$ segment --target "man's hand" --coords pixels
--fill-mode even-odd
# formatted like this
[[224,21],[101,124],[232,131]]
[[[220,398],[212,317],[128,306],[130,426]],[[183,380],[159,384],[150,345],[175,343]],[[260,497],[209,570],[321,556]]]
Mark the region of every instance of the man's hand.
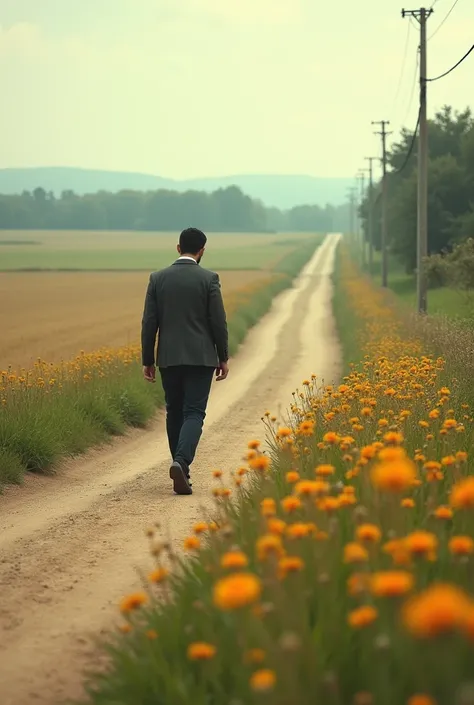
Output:
[[228,375],[229,371],[229,367],[227,362],[221,362],[218,367],[216,371],[216,381],[221,381],[226,379]]
[[145,366],[143,367],[143,371],[144,379],[149,382],[151,383],[155,383],[156,379],[156,369],[155,365],[150,365],[152,366]]

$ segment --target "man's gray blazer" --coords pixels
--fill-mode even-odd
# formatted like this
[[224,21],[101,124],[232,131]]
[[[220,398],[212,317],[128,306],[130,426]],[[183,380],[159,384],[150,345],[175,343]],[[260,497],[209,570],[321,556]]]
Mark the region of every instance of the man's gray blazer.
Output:
[[156,365],[163,368],[180,365],[215,367],[228,360],[228,334],[226,317],[218,274],[203,268],[191,259],[178,259],[174,264],[160,271],[151,274],[146,295],[142,324],[142,362],[146,367],[155,364],[155,348],[157,333],[159,338]]

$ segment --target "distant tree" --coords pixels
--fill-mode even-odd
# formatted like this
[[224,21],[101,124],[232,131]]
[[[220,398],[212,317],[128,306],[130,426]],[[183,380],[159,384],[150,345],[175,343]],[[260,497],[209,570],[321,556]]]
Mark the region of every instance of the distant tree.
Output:
[[[470,108],[458,113],[449,106],[444,106],[428,124],[429,163],[428,168],[428,248],[430,254],[440,253],[451,248],[456,241],[473,235],[474,167],[474,120]],[[388,175],[388,229],[391,250],[398,255],[408,271],[413,271],[416,265],[417,197],[417,160],[418,138],[413,139],[413,132],[403,127],[399,139],[392,147],[388,155],[388,161],[393,170]],[[374,240],[376,247],[380,248],[381,199],[377,198],[374,210]],[[361,215],[364,222],[364,229],[367,237],[368,204],[366,199],[361,208]],[[412,142],[413,148],[407,161]]]
[[234,185],[211,193],[190,190],[184,193],[164,189],[155,191],[143,192],[125,190],[114,193],[102,191],[97,193],[80,196],[69,190],[64,190],[58,198],[38,186],[32,193],[24,192],[20,195],[0,195],[0,229],[121,230],[138,230],[159,231],[180,230],[189,225],[196,225],[207,231],[256,232],[295,230],[322,231],[335,228],[344,229],[344,221],[347,217],[347,206],[327,206],[323,209],[317,206],[300,206],[287,211],[265,207],[261,201],[251,198]]

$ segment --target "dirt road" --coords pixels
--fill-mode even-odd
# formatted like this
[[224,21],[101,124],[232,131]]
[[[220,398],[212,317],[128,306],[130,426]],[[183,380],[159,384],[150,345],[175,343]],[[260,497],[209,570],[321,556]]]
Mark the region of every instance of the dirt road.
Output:
[[81,694],[82,670],[94,661],[94,637],[113,625],[118,601],[123,594],[140,586],[137,572],[151,567],[144,530],[157,520],[168,530],[172,541],[179,543],[210,503],[211,469],[232,470],[239,466],[249,438],[264,436],[260,418],[267,408],[276,413],[290,403],[292,391],[312,372],[330,382],[337,376],[339,356],[331,313],[331,275],[337,236],[328,236],[293,286],[276,298],[269,314],[253,329],[232,364],[229,379],[213,388],[205,430],[193,472],[193,497],[174,497],[168,475],[169,457],[161,416],[148,431],[134,432],[108,447],[66,464],[54,478],[31,477],[23,488],[12,488],[0,500],[0,705],[52,705]]

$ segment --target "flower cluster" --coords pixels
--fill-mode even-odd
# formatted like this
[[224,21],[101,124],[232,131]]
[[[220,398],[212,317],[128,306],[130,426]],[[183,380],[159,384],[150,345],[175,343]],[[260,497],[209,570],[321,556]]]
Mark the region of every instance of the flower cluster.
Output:
[[47,395],[60,393],[67,385],[81,385],[89,383],[95,379],[121,373],[133,363],[140,360],[140,346],[134,345],[115,349],[105,348],[89,353],[81,351],[79,355],[70,360],[59,363],[48,363],[39,358],[31,369],[21,369],[16,373],[12,367],[0,371],[0,398],[4,406],[15,399],[21,399],[21,395],[27,394],[31,397],[34,392],[39,390],[43,394]]
[[[288,419],[280,420],[267,412],[264,418],[270,449],[252,439],[241,466],[230,478],[215,470],[215,511],[211,521],[200,522],[184,543],[191,560],[168,581],[169,601],[161,591],[150,612],[135,609],[142,597],[132,595],[124,613],[136,639],[123,649],[139,649],[139,635],[152,628],[170,635],[173,623],[184,625],[179,638],[147,653],[147,665],[161,684],[169,664],[177,678],[183,678],[212,702],[260,702],[263,694],[269,704],[326,702],[359,705],[447,705],[454,702],[473,703],[472,676],[474,665],[474,482],[470,452],[474,444],[473,418],[458,380],[451,378],[447,361],[434,356],[405,330],[382,294],[361,278],[346,276],[347,302],[353,302],[365,356],[338,385],[320,384],[314,374],[297,389]],[[158,554],[159,570],[168,560],[166,551]]]

